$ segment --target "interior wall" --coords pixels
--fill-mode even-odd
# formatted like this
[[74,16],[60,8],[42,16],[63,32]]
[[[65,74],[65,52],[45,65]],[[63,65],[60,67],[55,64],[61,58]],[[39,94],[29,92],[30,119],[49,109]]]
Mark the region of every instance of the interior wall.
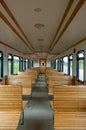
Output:
[[51,67],[51,61],[49,60],[47,60],[46,67]]
[[68,55],[72,54],[73,56],[73,76],[77,77],[76,76],[76,69],[77,71],[76,64],[76,56],[78,51],[83,50],[84,50],[85,54],[85,81],[86,79],[86,40],[82,42],[73,47],[66,51],[62,53],[61,53],[59,57],[67,56]]
[[7,66],[8,66],[7,62],[7,58],[9,53],[23,58],[29,58],[24,55],[10,48],[3,45],[0,45],[0,51],[4,52],[3,53],[3,74],[4,76],[8,74],[7,69],[8,71]]
[[34,60],[33,63],[33,67],[39,67],[39,60]]
[[[39,67],[40,65],[39,60],[35,60],[34,62],[33,60],[33,67]],[[48,60],[46,62],[46,67],[51,67],[51,62],[52,61]]]

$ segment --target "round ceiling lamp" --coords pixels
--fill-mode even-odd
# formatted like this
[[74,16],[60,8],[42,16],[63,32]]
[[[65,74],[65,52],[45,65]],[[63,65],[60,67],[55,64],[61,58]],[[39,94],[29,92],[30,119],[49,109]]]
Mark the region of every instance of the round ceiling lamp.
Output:
[[40,41],[44,41],[44,39],[40,38],[36,40]]
[[40,8],[35,8],[34,11],[38,13],[42,11],[42,9]]
[[35,24],[34,26],[39,29],[43,28],[44,26],[44,24],[43,24],[37,23],[39,24]]

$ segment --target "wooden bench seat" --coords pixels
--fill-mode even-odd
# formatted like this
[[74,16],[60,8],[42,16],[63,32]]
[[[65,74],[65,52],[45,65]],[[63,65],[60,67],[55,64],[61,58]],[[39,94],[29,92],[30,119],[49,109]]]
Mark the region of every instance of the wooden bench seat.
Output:
[[5,77],[2,77],[4,78],[0,81],[0,85],[5,85]]
[[59,76],[48,76],[48,82],[49,86],[51,86],[54,85],[52,86],[59,85],[74,85],[74,81],[73,77],[61,75],[57,75]]
[[27,75],[31,77],[31,80],[32,84],[36,82],[37,77],[37,73],[31,73],[30,71],[30,73],[27,71],[23,72],[18,72],[18,75],[23,76],[23,75]]
[[23,111],[25,107],[27,105],[28,101],[23,101]]
[[50,104],[53,109],[53,101],[50,101]]
[[86,110],[86,104],[85,106],[86,100],[86,86],[77,86],[79,85],[75,86],[71,85],[70,86],[64,85],[65,86],[60,86],[54,87],[54,102],[53,100],[54,106],[54,110],[63,111],[81,111],[81,112]]
[[[22,82],[18,76],[17,74],[16,76],[15,76],[10,77],[9,75],[9,79],[7,76],[3,78],[3,79],[0,83],[0,85],[7,85],[5,84],[17,85],[15,84],[20,85],[21,85],[21,81]],[[25,95],[31,94],[31,88],[23,88],[23,89],[22,93],[23,91],[22,95],[24,95],[27,94]],[[23,111],[25,107],[28,102],[29,101],[23,101]],[[5,83],[5,78],[6,80],[6,84]],[[16,78],[17,75],[18,78]],[[8,80],[10,81],[7,81]]]
[[21,85],[22,87],[22,95],[30,95],[31,94],[32,84],[31,80],[31,76],[25,75],[11,75],[13,76],[8,76],[4,77],[6,78],[5,84],[6,82],[6,85]]
[[50,69],[46,68],[46,77],[50,76],[63,75],[65,74],[62,72],[60,72],[54,69]]
[[28,73],[27,74],[32,76],[36,76],[37,79],[38,74],[37,70],[29,69],[28,69],[24,71],[26,72],[24,73]]
[[59,75],[64,76],[64,73],[62,72],[46,72],[46,76],[48,79],[48,76],[58,76]]
[[8,112],[8,111],[4,113],[4,112],[1,113],[0,111],[0,130],[16,130],[18,126],[21,114],[21,112],[15,113],[14,111]]
[[71,85],[70,86],[66,85],[62,86],[60,86],[54,87],[54,99],[53,103],[54,115],[54,124],[55,130],[74,130],[72,129],[77,130],[85,130],[86,128],[86,86],[77,86],[79,85],[75,86]]
[[73,77],[67,76],[59,75],[57,76],[48,76],[48,82],[47,80],[48,86],[48,92],[49,90],[48,94],[50,95],[53,95],[53,87],[59,85],[74,85],[75,84],[74,79]]
[[86,112],[60,112],[56,111],[58,112],[54,112],[54,126],[55,130],[80,130],[78,129],[82,130],[85,130],[86,128]]
[[21,115],[22,111],[22,88],[21,86],[17,86],[16,84],[16,86],[10,85],[0,85],[0,130],[17,130],[17,129]]

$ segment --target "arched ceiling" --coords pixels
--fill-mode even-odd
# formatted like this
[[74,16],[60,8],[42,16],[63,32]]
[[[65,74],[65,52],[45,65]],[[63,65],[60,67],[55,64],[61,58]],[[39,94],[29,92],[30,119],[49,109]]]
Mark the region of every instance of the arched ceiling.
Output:
[[74,44],[82,40],[86,40],[86,0],[24,0],[0,0],[0,18],[1,16],[0,23],[0,43],[8,46],[26,55],[30,55],[34,58],[49,58],[53,55],[59,54],[63,51],[70,47]]

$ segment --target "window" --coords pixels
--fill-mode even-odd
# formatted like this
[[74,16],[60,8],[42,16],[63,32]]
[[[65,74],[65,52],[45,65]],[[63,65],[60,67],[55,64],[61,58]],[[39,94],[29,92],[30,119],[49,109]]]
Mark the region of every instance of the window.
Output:
[[32,62],[33,61],[29,60],[29,65],[30,69],[32,66]]
[[85,55],[84,57],[84,51],[79,51],[77,54],[77,80],[81,81],[82,83],[84,80],[84,59]]
[[53,68],[56,69],[56,60],[53,60]]
[[10,54],[8,54],[8,75],[14,74],[13,73],[13,56]]
[[60,61],[60,71],[63,72],[63,58],[61,58]]
[[30,60],[28,58],[28,68],[30,68]]
[[13,73],[16,74],[19,72],[19,57],[18,56],[14,56],[13,59]]
[[54,62],[52,60],[51,62],[51,66],[53,69],[54,65]]
[[26,69],[28,69],[28,59],[26,59]]
[[23,71],[23,58],[21,56],[19,59],[19,71]]
[[68,56],[65,56],[63,59],[63,70],[64,74],[68,74]]
[[26,59],[24,59],[24,70],[26,70]]
[[32,68],[33,66],[33,59],[32,61]]
[[58,68],[58,60],[56,58],[56,71]]
[[60,60],[58,60],[58,71],[60,71]]
[[[39,62],[40,66],[46,66],[46,59],[40,59]],[[32,66],[32,60],[30,60],[31,68]]]
[[71,55],[69,55],[68,68],[68,73],[71,77],[72,76],[73,64],[73,56]]
[[3,77],[3,54],[0,50],[0,79],[4,78]]

